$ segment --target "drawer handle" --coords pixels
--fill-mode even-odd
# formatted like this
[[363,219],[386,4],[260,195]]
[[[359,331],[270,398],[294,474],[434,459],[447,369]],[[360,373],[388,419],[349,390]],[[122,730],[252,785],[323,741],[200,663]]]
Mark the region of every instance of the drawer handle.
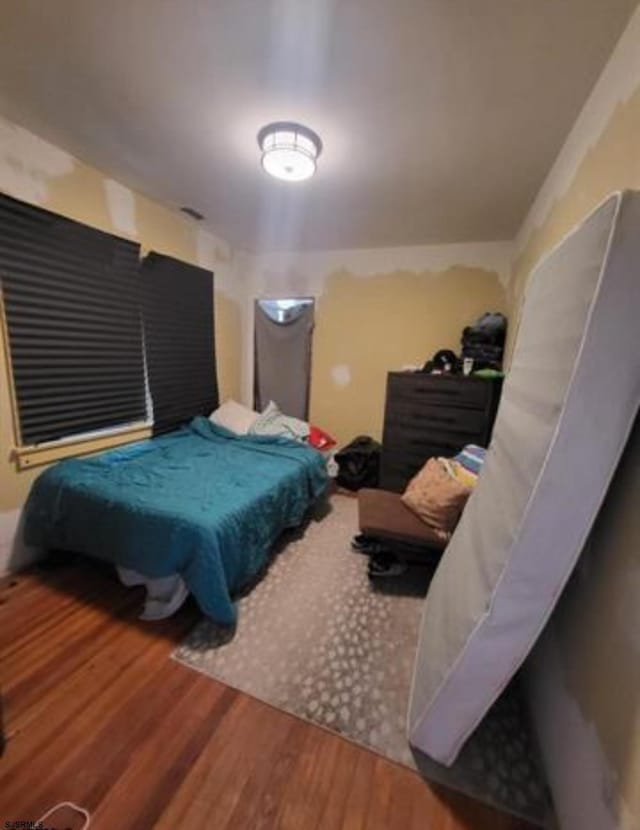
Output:
[[415,421],[418,421],[422,423],[431,423],[454,424],[458,423],[458,419],[454,417],[439,416],[421,413],[411,413],[410,418]]
[[[409,439],[407,443],[408,443],[412,446],[427,448],[431,449],[433,448],[433,444],[423,439]],[[438,444],[438,447],[454,450],[452,451],[458,451],[460,445],[451,443],[446,441]]]
[[451,389],[439,388],[435,389],[427,388],[415,387],[413,391],[419,394],[424,395],[436,395],[440,396],[443,395],[458,396],[461,394],[461,390],[452,388]]

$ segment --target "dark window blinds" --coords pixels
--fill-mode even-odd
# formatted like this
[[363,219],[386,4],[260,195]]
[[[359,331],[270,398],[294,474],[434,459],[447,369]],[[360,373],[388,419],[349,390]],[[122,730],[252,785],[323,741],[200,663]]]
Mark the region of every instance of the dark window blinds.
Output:
[[0,194],[0,271],[22,444],[30,445],[146,419],[146,404],[139,291],[139,245],[97,230]]
[[213,312],[213,276],[211,272],[152,251],[143,261],[141,270],[142,278],[143,314],[148,378],[153,403],[154,433],[166,432],[200,414],[207,415],[218,406],[218,390],[215,366]]

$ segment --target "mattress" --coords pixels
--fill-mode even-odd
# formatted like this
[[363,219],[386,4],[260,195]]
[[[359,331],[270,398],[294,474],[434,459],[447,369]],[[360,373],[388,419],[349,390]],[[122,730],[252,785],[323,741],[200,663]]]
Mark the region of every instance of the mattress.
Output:
[[235,623],[236,614],[232,596],[254,578],[266,564],[273,544],[284,529],[300,524],[312,503],[326,491],[327,477],[323,455],[308,446],[279,437],[238,436],[200,416],[179,431],[90,458],[62,461],[42,473],[32,487],[25,509],[24,531],[26,544],[90,555],[154,579],[180,574],[204,613],[223,625]]
[[489,451],[476,488],[436,572],[426,598],[412,686],[408,723],[410,742],[437,761],[450,766],[466,740],[526,657],[544,626],[580,554],[621,455],[637,413],[640,394],[640,194],[628,192],[612,195],[540,262],[529,279],[512,364],[505,382]]

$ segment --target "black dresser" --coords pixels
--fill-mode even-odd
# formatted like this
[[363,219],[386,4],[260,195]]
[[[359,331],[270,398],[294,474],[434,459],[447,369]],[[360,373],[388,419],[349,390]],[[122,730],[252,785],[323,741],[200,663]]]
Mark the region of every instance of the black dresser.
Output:
[[472,443],[488,447],[503,380],[461,376],[433,375],[416,372],[392,372],[388,374],[386,398],[380,488],[399,492],[403,490],[410,479],[431,456],[454,456],[464,445]]

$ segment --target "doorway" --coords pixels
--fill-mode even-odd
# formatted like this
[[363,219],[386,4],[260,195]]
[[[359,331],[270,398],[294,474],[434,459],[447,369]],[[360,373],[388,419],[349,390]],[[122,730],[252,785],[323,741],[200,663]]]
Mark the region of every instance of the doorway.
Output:
[[308,421],[311,373],[312,336],[314,324],[314,298],[271,298],[256,300],[254,306],[254,408],[261,412],[270,401],[275,402],[284,414]]

